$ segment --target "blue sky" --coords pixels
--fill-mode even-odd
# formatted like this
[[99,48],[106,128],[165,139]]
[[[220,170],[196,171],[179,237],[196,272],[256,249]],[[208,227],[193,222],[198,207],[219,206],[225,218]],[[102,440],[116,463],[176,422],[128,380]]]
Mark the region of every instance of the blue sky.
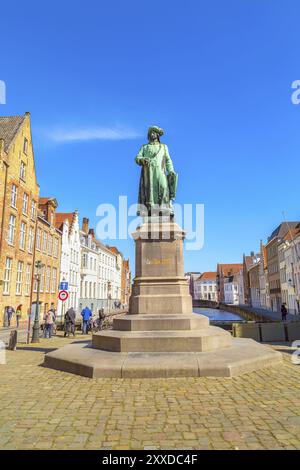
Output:
[[[136,201],[140,168],[134,164],[134,158],[141,144],[146,142],[147,127],[154,123],[165,129],[164,142],[168,144],[175,168],[179,175],[178,203],[203,203],[205,207],[205,243],[202,250],[186,252],[184,269],[194,271],[214,270],[217,262],[239,262],[243,253],[258,249],[260,237],[264,240],[281,221],[283,209],[288,220],[300,219],[299,190],[300,107],[291,103],[291,83],[300,78],[299,45],[299,23],[300,5],[298,0],[219,0],[215,1],[135,0],[42,2],[29,1],[1,4],[0,57],[0,79],[7,83],[7,104],[0,106],[0,115],[13,115],[31,111],[36,164],[42,196],[56,196],[60,211],[79,210],[81,216],[89,216],[92,226],[97,224],[96,207],[103,202],[116,204],[120,195],[127,195],[129,204]],[[134,263],[133,241],[115,241],[127,257]],[[123,138],[115,139],[116,132]]]

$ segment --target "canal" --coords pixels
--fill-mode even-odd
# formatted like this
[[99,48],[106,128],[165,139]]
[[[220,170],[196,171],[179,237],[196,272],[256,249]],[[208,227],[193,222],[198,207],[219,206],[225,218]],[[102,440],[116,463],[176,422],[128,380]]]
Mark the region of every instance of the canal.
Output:
[[242,317],[236,314],[222,310],[209,308],[193,308],[194,313],[196,313],[201,314],[206,316],[213,322],[232,322],[245,321]]

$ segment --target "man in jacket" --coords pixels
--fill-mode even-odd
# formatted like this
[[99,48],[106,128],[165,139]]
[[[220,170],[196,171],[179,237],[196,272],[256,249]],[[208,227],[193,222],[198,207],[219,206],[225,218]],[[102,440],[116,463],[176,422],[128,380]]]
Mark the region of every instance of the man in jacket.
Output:
[[44,319],[45,323],[44,325],[45,331],[44,329],[45,338],[49,338],[50,339],[52,335],[52,330],[55,319],[55,318],[54,314],[52,310],[48,310],[48,312],[44,314]]
[[68,336],[69,338],[70,330],[70,328],[73,335],[74,337],[75,335],[75,325],[76,313],[73,308],[72,306],[66,313],[65,316],[65,328],[64,337]]
[[82,331],[83,334],[87,334],[88,332],[88,325],[90,318],[92,315],[92,313],[90,309],[87,306],[82,310],[81,315],[83,320]]

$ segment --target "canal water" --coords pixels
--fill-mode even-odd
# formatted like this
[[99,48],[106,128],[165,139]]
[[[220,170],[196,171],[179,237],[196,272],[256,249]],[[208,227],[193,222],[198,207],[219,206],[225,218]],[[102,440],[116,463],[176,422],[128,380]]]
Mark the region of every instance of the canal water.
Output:
[[194,308],[193,310],[194,312],[199,314],[206,315],[212,321],[218,321],[222,322],[227,321],[229,322],[244,321],[244,319],[238,315],[233,313],[217,309],[207,308]]

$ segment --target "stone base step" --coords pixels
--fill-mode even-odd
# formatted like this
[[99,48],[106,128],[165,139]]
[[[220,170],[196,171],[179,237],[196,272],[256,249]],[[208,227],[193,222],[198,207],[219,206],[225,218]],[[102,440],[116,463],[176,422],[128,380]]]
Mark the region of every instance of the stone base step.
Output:
[[47,367],[92,378],[126,378],[191,377],[232,377],[270,367],[283,367],[282,354],[267,346],[256,343],[253,339],[239,338],[233,338],[232,347],[216,351],[199,353],[124,353],[110,352],[93,349],[90,342],[73,343],[46,354],[44,364]]
[[107,351],[124,352],[197,352],[210,351],[231,346],[232,340],[230,333],[218,327],[208,326],[197,330],[165,331],[132,331],[106,330],[93,334],[92,343],[93,348],[100,349]]
[[163,315],[151,314],[139,314],[135,315],[131,314],[127,314],[113,319],[113,326],[114,330],[129,331],[152,331],[159,330],[163,331],[168,330],[193,330],[209,326],[209,318],[203,315],[193,314],[167,314]]

